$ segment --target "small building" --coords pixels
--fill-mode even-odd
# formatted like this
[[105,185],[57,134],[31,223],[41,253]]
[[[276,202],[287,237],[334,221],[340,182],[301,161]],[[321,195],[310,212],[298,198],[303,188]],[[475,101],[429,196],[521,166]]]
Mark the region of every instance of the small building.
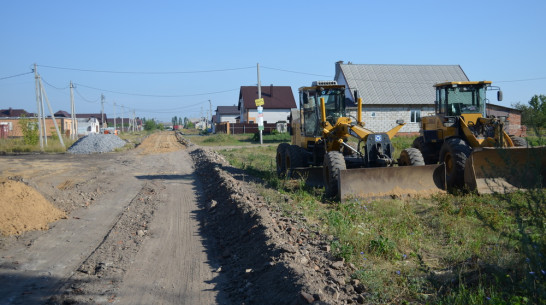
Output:
[[224,122],[237,123],[237,119],[240,115],[240,112],[237,106],[233,105],[235,106],[218,106],[216,110],[216,114],[215,123],[222,123]]
[[82,117],[84,118],[77,117],[78,127],[77,132],[78,136],[83,136],[88,135],[94,133],[99,133],[100,131],[100,122],[97,118],[93,117]]
[[520,110],[504,106],[487,103],[486,106],[486,116],[493,116],[499,118],[506,118],[505,129],[508,134],[518,136],[526,136],[526,126],[521,124],[521,119],[522,113]]
[[[264,100],[263,111],[263,122],[274,123],[281,121],[287,121],[290,114],[290,110],[297,107],[292,90],[290,86],[270,86],[261,86],[261,95]],[[252,122],[257,123],[258,116],[257,107],[255,101],[258,97],[258,90],[257,86],[241,86],[240,90],[238,108],[241,123],[247,123]]]

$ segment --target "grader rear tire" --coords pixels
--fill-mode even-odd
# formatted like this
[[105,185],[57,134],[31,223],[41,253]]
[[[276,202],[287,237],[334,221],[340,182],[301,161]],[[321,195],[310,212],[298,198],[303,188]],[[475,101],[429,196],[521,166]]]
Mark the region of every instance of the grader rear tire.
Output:
[[450,138],[445,140],[440,152],[440,162],[445,162],[446,174],[446,184],[449,189],[460,189],[464,187],[464,170],[466,161],[473,149],[461,138]]
[[292,170],[295,168],[304,166],[304,156],[302,150],[299,146],[295,145],[291,145],[286,148],[285,153],[285,163],[287,174],[290,178],[292,175]]
[[325,196],[328,198],[336,197],[338,193],[339,173],[340,170],[346,170],[346,165],[345,160],[342,153],[335,151],[331,151],[326,154],[324,160],[323,173],[323,177],[325,184]]
[[290,145],[287,143],[282,143],[277,146],[276,160],[276,166],[277,176],[280,177],[284,177],[286,174],[286,166],[285,162],[286,156],[286,151],[287,149]]
[[421,153],[423,157],[423,159],[426,165],[439,163],[438,162],[438,152],[439,150],[437,145],[430,143],[425,143],[423,136],[418,136],[413,142],[413,143],[412,147],[418,149]]
[[402,151],[400,155],[399,166],[424,166],[425,162],[422,155],[420,150],[416,148],[407,148]]

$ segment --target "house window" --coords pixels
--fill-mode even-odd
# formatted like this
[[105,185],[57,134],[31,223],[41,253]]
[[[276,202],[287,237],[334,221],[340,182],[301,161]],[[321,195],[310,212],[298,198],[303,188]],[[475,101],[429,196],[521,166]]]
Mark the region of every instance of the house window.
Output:
[[410,122],[414,123],[421,122],[421,110],[411,110],[411,115],[410,113],[411,119],[410,117]]
[[376,113],[375,112],[371,112],[370,116],[372,117],[376,117]]

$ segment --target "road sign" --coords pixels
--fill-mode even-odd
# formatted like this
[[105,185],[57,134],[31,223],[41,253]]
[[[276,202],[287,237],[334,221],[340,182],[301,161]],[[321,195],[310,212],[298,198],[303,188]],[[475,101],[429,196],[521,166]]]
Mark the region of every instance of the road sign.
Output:
[[255,102],[256,106],[260,106],[264,105],[264,99],[262,98],[258,99],[255,99]]

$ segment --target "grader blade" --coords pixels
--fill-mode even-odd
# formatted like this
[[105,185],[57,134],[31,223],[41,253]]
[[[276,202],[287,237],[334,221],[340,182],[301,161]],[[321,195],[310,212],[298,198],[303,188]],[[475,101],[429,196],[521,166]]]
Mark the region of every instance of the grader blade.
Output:
[[323,174],[323,167],[299,167],[297,168],[293,168],[290,172],[290,178],[295,179],[301,179],[305,180],[306,185],[316,187],[324,187]]
[[360,198],[369,199],[391,197],[419,196],[422,195],[427,196],[446,191],[445,180],[445,166],[443,163],[438,165],[390,167],[350,169],[340,171],[338,191],[338,196],[342,202],[352,198]]
[[508,193],[519,189],[542,188],[546,186],[546,147],[531,147],[527,148],[519,147],[514,148],[485,148],[473,151],[465,163],[464,178],[466,186],[472,191],[476,191],[481,194],[494,193]]

